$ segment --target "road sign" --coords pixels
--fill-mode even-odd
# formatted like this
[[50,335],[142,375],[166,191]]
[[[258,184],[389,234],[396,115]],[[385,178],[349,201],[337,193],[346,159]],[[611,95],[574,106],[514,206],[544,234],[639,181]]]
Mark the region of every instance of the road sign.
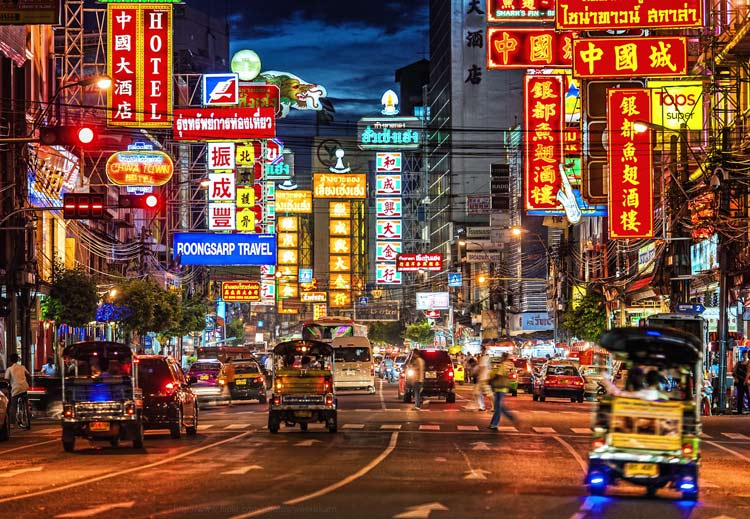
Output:
[[368,302],[368,298],[366,296],[363,296],[359,297],[359,305],[362,306],[367,306]]
[[677,312],[683,313],[696,314],[702,314],[705,310],[704,305],[700,304],[678,304],[676,308]]
[[459,272],[448,272],[448,287],[462,287],[462,274]]

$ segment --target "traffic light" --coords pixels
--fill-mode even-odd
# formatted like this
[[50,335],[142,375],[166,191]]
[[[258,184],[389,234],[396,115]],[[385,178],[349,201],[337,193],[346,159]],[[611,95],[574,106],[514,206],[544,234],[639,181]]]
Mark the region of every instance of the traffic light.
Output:
[[160,210],[163,204],[162,201],[162,195],[151,193],[150,194],[130,195],[119,195],[119,208],[131,208],[144,209],[154,211]]
[[65,219],[100,219],[105,217],[105,204],[106,198],[104,194],[76,193],[63,193],[63,215]]
[[97,129],[91,125],[63,125],[59,126],[40,127],[40,143],[46,145],[87,147],[97,143],[99,136]]

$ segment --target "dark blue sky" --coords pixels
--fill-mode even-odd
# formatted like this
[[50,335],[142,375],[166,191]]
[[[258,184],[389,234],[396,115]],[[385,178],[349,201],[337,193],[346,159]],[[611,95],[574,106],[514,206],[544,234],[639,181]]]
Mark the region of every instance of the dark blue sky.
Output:
[[261,58],[263,70],[277,70],[290,72],[309,82],[325,86],[336,110],[336,123],[353,120],[378,110],[383,92],[390,88],[398,91],[394,78],[395,70],[423,58],[428,58],[428,0],[413,0],[376,2],[355,0],[187,0],[187,4],[204,9],[209,5],[215,14],[225,13],[230,23],[230,53],[245,48],[255,50]]

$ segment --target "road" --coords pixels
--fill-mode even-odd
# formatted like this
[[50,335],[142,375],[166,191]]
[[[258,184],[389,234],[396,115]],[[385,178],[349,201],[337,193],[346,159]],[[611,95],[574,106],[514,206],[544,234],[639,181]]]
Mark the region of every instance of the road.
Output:
[[700,476],[701,496],[697,504],[679,500],[678,494],[665,489],[649,500],[638,487],[618,487],[602,498],[588,497],[582,482],[590,437],[588,432],[592,403],[576,404],[554,398],[539,404],[523,393],[508,402],[522,419],[517,428],[504,421],[499,432],[486,429],[491,415],[469,409],[471,387],[461,386],[455,405],[432,399],[421,412],[397,400],[395,385],[382,384],[375,395],[340,393],[339,432],[334,435],[312,424],[308,432],[287,428],[273,436],[264,429],[267,415],[263,406],[253,403],[203,409],[197,437],[172,440],[167,431],[148,431],[144,450],[78,440],[76,453],[63,453],[59,428],[53,422],[37,423],[31,431],[13,430],[12,441],[0,444],[0,508],[2,516],[16,519],[49,517],[166,518],[198,517],[227,519],[324,517],[328,518],[441,519],[492,517],[585,519],[590,518],[744,518],[750,515],[750,417],[707,417],[704,422],[703,463]]

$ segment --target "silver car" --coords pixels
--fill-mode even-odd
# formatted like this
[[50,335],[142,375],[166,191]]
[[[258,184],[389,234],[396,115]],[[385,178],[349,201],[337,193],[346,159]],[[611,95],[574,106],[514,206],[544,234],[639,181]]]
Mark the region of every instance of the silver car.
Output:
[[596,398],[599,388],[599,386],[603,378],[611,379],[610,367],[603,365],[582,365],[579,370],[585,381],[584,388],[584,396]]

